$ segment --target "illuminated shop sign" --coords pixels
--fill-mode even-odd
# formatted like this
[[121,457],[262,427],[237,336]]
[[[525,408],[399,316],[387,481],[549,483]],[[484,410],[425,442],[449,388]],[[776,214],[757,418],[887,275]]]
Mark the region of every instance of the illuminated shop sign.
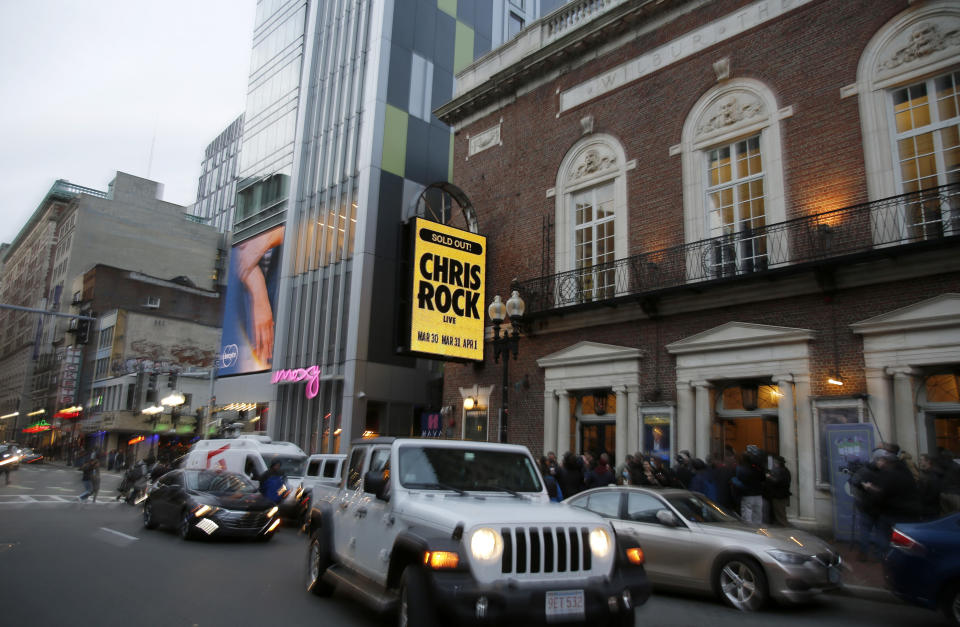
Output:
[[413,246],[410,350],[453,359],[483,360],[485,263],[486,255],[486,237],[420,218],[416,218],[413,227]]
[[316,397],[319,391],[319,386],[320,366],[314,365],[307,368],[300,368],[274,371],[271,380],[272,384],[298,382],[306,380],[305,396],[309,399]]

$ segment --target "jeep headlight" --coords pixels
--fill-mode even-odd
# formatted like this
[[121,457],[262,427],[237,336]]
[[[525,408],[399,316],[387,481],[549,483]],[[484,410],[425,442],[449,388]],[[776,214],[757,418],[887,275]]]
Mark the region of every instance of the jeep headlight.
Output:
[[609,532],[605,528],[599,527],[593,529],[589,535],[589,543],[592,553],[598,557],[604,558],[610,553],[612,544]]
[[500,534],[492,528],[480,528],[473,532],[470,541],[470,549],[472,557],[479,561],[493,561],[499,559],[503,552],[503,542]]

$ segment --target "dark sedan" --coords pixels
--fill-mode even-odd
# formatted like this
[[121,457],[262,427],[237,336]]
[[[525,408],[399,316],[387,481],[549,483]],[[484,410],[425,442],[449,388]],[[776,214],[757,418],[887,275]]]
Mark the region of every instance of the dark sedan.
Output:
[[953,624],[960,625],[960,512],[936,520],[920,523],[899,523],[893,529],[890,541],[890,548],[883,560],[885,580],[892,592],[908,602],[934,609],[940,609]]
[[178,469],[164,474],[150,490],[144,503],[143,518],[145,528],[152,529],[162,525],[173,528],[184,539],[212,536],[223,537],[246,537],[269,541],[280,522],[275,504],[261,495],[256,485],[243,475],[224,471]]

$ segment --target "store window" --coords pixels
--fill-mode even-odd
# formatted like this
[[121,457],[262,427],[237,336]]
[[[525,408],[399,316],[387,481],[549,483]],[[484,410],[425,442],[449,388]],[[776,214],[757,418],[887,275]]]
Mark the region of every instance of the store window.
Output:
[[674,417],[673,407],[661,406],[663,407],[641,407],[640,413],[641,429],[641,451],[646,456],[654,456],[669,462],[672,456],[672,441]]
[[466,440],[487,442],[488,424],[488,408],[479,408],[465,411],[463,426],[463,438]]
[[960,370],[952,372],[936,372],[925,377],[920,402],[927,427],[927,452],[932,455],[938,455],[944,451],[960,456]]
[[716,419],[713,423],[711,453],[720,454],[731,449],[735,455],[740,456],[750,444],[757,446],[769,454],[779,454],[779,420],[778,401],[781,395],[778,386],[766,382],[745,381],[716,388]]

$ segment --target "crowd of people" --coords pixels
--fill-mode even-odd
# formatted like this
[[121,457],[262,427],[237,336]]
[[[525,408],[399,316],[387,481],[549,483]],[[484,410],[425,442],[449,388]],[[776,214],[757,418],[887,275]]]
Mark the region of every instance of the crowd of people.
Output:
[[[566,451],[559,460],[552,451],[540,459],[540,465],[551,500],[560,501],[586,489],[611,484],[683,488],[701,493],[722,507],[738,513],[746,522],[788,527],[786,511],[791,495],[791,474],[782,456],[765,452],[755,445],[750,445],[738,456],[730,446],[706,461],[692,457],[688,451],[680,451],[672,467],[663,457],[639,454],[628,455],[621,466],[613,468],[607,454],[603,452],[596,460],[589,452],[578,455]],[[873,452],[869,460],[849,470],[849,483],[856,502],[855,526],[861,560],[876,558],[889,539],[891,527],[897,523],[934,519],[960,510],[960,458],[941,450],[936,455],[922,454],[916,463],[894,443],[884,443]]]
[[869,460],[850,469],[849,483],[855,500],[855,516],[854,521],[859,548],[858,559],[863,560],[878,558],[890,535],[892,526],[898,523],[930,520],[960,510],[960,459],[943,450],[934,455],[921,454],[917,463],[895,443],[884,443],[874,451]]
[[739,458],[730,446],[722,454],[713,456],[707,461],[692,457],[689,451],[683,450],[675,458],[676,463],[673,467],[662,457],[637,453],[628,456],[621,466],[613,468],[606,453],[602,453],[595,459],[589,452],[578,455],[566,451],[560,460],[552,451],[540,459],[540,465],[551,500],[558,501],[589,488],[612,484],[683,488],[699,492],[725,508],[739,512],[742,518],[755,524],[787,525],[786,509],[790,496],[791,476],[783,457],[776,455],[769,456],[755,445],[749,445]]

